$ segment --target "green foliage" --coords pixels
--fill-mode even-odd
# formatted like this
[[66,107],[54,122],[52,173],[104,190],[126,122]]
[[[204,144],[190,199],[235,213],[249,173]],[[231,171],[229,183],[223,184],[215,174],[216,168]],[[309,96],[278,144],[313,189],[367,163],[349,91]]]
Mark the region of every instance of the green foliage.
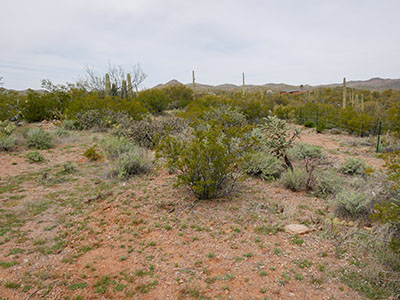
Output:
[[62,125],[61,123],[61,128],[65,129],[66,130],[79,130],[80,128],[79,121],[77,120],[63,120]]
[[[100,98],[98,94],[94,92],[88,93],[86,94],[82,92],[74,92],[72,98],[65,111],[65,117],[71,119],[79,119],[78,117],[82,118],[85,113],[89,111],[98,111],[98,115],[100,116],[100,122],[104,117],[109,118],[113,114],[124,113],[134,120],[141,120],[149,111],[140,103],[134,99],[124,99],[117,97],[110,97]],[[92,129],[93,125],[87,127]]]
[[135,145],[128,141],[126,138],[122,137],[108,137],[110,138],[106,138],[101,141],[101,146],[108,160],[115,160],[122,154],[130,151],[131,148],[135,146]]
[[31,151],[27,153],[26,152],[26,157],[30,163],[36,163],[44,161],[44,157],[43,156],[39,151],[35,150],[36,151]]
[[9,121],[0,121],[0,136],[9,136],[15,131],[16,127],[17,126],[13,123]]
[[185,107],[190,103],[193,101],[193,90],[183,85],[175,85],[164,88],[163,91],[165,92],[169,99],[170,105],[169,103],[169,108],[172,108],[181,109]]
[[15,137],[11,136],[4,135],[0,135],[0,150],[3,151],[9,151],[13,149],[15,145],[16,140]]
[[339,191],[340,187],[343,183],[343,179],[337,175],[335,170],[329,170],[321,172],[320,172],[316,174],[316,178],[315,182],[313,186],[314,193],[318,196],[320,196],[324,197],[330,194],[335,194]]
[[343,190],[337,194],[335,198],[336,198],[338,205],[339,210],[343,211],[347,213],[352,216],[358,216],[367,214],[369,211],[368,204],[370,203],[371,199],[361,192],[356,192],[349,190]]
[[273,155],[279,158],[284,158],[287,167],[292,168],[287,152],[292,146],[296,138],[299,136],[300,132],[298,129],[293,129],[287,124],[285,120],[281,120],[276,117],[268,117],[264,119],[264,123],[259,126],[262,134],[258,136],[260,137],[261,143],[265,145],[270,151]]
[[151,164],[149,160],[148,156],[145,150],[137,146],[131,148],[129,152],[123,153],[115,160],[112,168],[111,169],[111,174],[121,179],[128,179],[133,176],[136,175],[148,172],[151,168]]
[[126,139],[122,137],[121,138],[112,137],[103,140],[101,144],[107,158],[111,161],[112,165],[111,170],[111,174],[121,179],[127,179],[135,175],[148,172],[151,168],[151,163],[148,155],[146,151],[138,146],[130,142]]
[[84,154],[83,155],[88,159],[91,161],[97,161],[101,159],[101,155],[98,153],[96,149],[97,145],[92,145],[92,146],[85,150]]
[[363,160],[359,158],[354,158],[350,157],[345,159],[345,162],[340,165],[340,171],[345,174],[354,175],[358,174],[359,175],[365,174],[366,165],[365,164],[364,160]]
[[220,124],[224,127],[240,126],[244,126],[246,123],[246,118],[244,114],[240,112],[237,108],[233,108],[232,106],[228,105],[218,105],[220,106],[213,107],[209,110],[205,110],[203,114],[201,115],[201,119],[207,122],[212,121]]
[[177,117],[164,117],[160,118],[149,118],[144,120],[122,123],[115,127],[113,133],[118,136],[122,136],[128,139],[133,141],[141,147],[145,147],[151,149],[155,146],[157,142],[164,134],[168,133],[173,134],[177,134],[183,131],[188,127],[188,123],[184,119]]
[[48,149],[52,147],[52,139],[51,135],[47,132],[40,128],[30,128],[26,133],[25,139],[26,137],[25,145],[29,148],[44,149]]
[[250,139],[245,138],[245,133],[250,131],[249,126],[239,127],[233,127],[225,128],[220,124],[210,123],[196,129],[191,136],[186,139],[169,135],[163,138],[157,148],[157,155],[166,158],[168,167],[174,172],[178,174],[178,184],[182,184],[188,187],[198,199],[209,199],[218,197],[230,193],[236,185],[237,181],[243,177],[242,169],[244,160],[243,155],[248,151],[252,144]]
[[159,114],[166,110],[170,102],[170,99],[165,91],[158,89],[151,89],[140,92],[135,99],[145,106],[151,113],[155,114]]
[[375,212],[373,218],[383,223],[389,224],[392,229],[394,229],[394,233],[391,239],[391,249],[400,255],[400,152],[398,151],[396,152],[388,153],[383,156],[385,163],[386,172],[388,176],[388,179],[394,191],[395,197],[389,200],[378,204],[374,206]]
[[260,151],[253,153],[246,158],[244,165],[244,169],[247,174],[260,177],[265,180],[270,181],[268,180],[273,180],[279,177],[283,170],[282,162],[280,160],[266,152]]
[[56,136],[61,137],[68,137],[70,134],[67,130],[62,127],[57,127],[57,128],[54,133]]
[[308,177],[307,172],[302,169],[296,168],[292,170],[290,169],[289,169],[281,175],[281,182],[284,186],[285,188],[289,189],[294,192],[297,192],[305,189]]

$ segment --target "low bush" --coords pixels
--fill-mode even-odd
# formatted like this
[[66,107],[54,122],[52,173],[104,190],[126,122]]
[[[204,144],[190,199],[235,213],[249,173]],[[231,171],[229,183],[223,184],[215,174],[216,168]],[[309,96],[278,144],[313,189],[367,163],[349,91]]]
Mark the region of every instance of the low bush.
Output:
[[54,133],[56,136],[61,137],[66,137],[70,136],[70,134],[67,130],[62,127],[57,127],[57,128]]
[[364,160],[358,158],[354,158],[350,157],[345,160],[345,162],[340,165],[340,171],[345,174],[354,175],[359,174],[357,175],[361,175],[365,173],[366,166]]
[[335,198],[336,198],[338,205],[338,209],[343,212],[345,212],[352,216],[358,216],[367,214],[369,211],[368,204],[370,203],[371,199],[367,197],[364,193],[347,190],[343,190],[337,194]]
[[62,128],[66,130],[77,130],[81,129],[78,120],[63,120],[62,125],[61,123],[61,128]]
[[134,121],[121,124],[114,129],[113,134],[119,136],[123,136],[139,145],[139,146],[151,149],[156,145],[157,141],[166,133],[175,134],[179,133],[185,130],[188,126],[188,122],[181,118],[177,117],[166,117],[168,118],[151,119],[147,119],[139,121]]
[[44,149],[48,149],[52,147],[52,139],[51,135],[47,132],[40,128],[30,128],[26,133],[25,137],[26,139],[25,143],[28,148]]
[[284,169],[281,161],[268,153],[264,152],[255,152],[246,158],[244,165],[244,169],[246,173],[253,176],[257,176],[267,181],[272,180],[278,178]]
[[96,149],[97,145],[94,145],[85,150],[85,151],[83,155],[88,159],[91,161],[97,161],[101,159],[101,155],[98,153]]
[[243,126],[247,123],[246,116],[237,109],[232,107],[229,105],[218,105],[220,106],[213,107],[209,110],[204,111],[201,117],[201,119],[207,122],[212,121],[223,125],[223,127]]
[[251,146],[250,140],[245,138],[245,132],[250,133],[249,126],[224,128],[221,124],[216,124],[210,123],[198,128],[194,130],[193,135],[185,140],[175,136],[167,135],[160,142],[157,148],[157,156],[166,158],[168,167],[173,171],[178,174],[178,183],[187,186],[194,194],[199,199],[209,199],[228,194],[233,190],[239,180],[243,175],[243,155],[248,151]]
[[108,160],[115,160],[122,154],[130,151],[130,149],[135,146],[125,138],[123,137],[110,137],[103,139],[101,142],[101,146]]
[[111,170],[111,175],[117,177],[121,179],[127,179],[131,176],[147,172],[151,169],[151,163],[146,150],[130,142],[123,137],[113,137],[105,139],[101,142],[104,153],[105,152],[106,156],[111,162],[112,165]]
[[17,126],[13,123],[8,121],[0,121],[0,136],[9,136],[15,131],[16,127]]
[[306,189],[310,190],[315,183],[315,179],[314,172],[319,166],[327,163],[321,147],[304,143],[296,143],[292,148],[288,150],[288,155],[291,159],[300,160],[302,164],[304,164],[305,171],[307,172],[308,176],[306,183]]
[[306,186],[308,176],[306,171],[302,169],[297,168],[293,169],[294,170],[289,169],[281,175],[281,182],[285,188],[290,189],[290,190],[295,192],[303,190],[307,187]]
[[340,188],[343,183],[343,179],[337,175],[335,170],[329,170],[325,171],[316,173],[315,180],[313,187],[314,194],[317,196],[325,197],[329,195],[330,194],[335,194],[339,192]]
[[15,137],[6,135],[0,135],[0,150],[5,151],[9,151],[13,149],[16,143],[16,141]]
[[35,150],[36,151],[31,151],[27,153],[26,152],[26,157],[30,163],[38,163],[44,161],[44,157],[42,155],[39,151]]
[[145,173],[149,171],[151,167],[150,159],[148,158],[146,150],[143,149],[137,146],[133,146],[128,152],[123,153],[116,158],[111,169],[111,174],[121,179],[127,179],[135,175]]

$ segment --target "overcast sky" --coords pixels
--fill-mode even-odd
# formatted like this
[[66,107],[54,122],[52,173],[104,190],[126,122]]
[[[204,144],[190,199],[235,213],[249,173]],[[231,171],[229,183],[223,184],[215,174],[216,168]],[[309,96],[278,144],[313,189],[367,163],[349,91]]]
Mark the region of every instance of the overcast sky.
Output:
[[341,82],[344,75],[348,80],[367,79],[373,77],[400,78],[400,0],[308,0],[297,1],[237,0],[115,0],[111,1],[101,0],[0,0],[0,76],[4,77],[4,87],[18,89],[39,88],[41,79],[49,79],[55,83],[75,82],[84,72],[85,66],[93,66],[98,73],[105,72],[109,61],[128,70],[138,62],[149,76],[144,83],[147,88],[174,79],[186,83],[191,81],[191,71],[195,69],[197,82],[210,84],[241,83],[241,73],[245,71],[247,84],[277,83],[282,82],[299,85]]

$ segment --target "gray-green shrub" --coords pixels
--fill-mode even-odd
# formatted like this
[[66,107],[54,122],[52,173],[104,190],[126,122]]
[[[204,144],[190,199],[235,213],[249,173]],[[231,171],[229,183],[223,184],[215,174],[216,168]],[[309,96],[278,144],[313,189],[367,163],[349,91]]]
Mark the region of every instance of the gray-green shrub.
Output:
[[272,180],[278,178],[284,169],[281,161],[275,157],[266,152],[260,152],[256,152],[250,155],[246,159],[244,163],[244,169],[247,174],[260,177],[265,180]]
[[4,151],[8,151],[12,150],[12,149],[15,145],[16,140],[15,137],[6,135],[0,135],[0,150]]
[[64,120],[60,126],[66,130],[77,130],[81,129],[78,120]]
[[15,130],[16,129],[16,125],[13,123],[9,121],[1,121],[0,119],[0,136],[10,136]]
[[47,132],[40,128],[30,128],[26,133],[25,139],[26,137],[26,139],[25,143],[28,148],[43,149],[48,149],[52,147],[52,139],[51,135]]
[[306,186],[308,176],[307,172],[303,169],[298,168],[292,169],[294,170],[289,169],[281,175],[281,182],[284,186],[286,188],[291,190],[295,192],[303,190],[307,187]]
[[368,211],[368,205],[370,202],[372,200],[363,193],[349,190],[343,190],[337,194],[335,198],[336,198],[339,209],[346,212],[352,216],[356,216],[362,214],[366,214]]
[[316,173],[315,180],[313,187],[314,193],[315,195],[324,197],[330,194],[335,194],[339,191],[341,186],[343,183],[343,179],[337,175],[335,170],[325,170],[327,171],[318,172]]
[[121,179],[127,179],[131,176],[147,172],[151,169],[151,163],[148,155],[146,150],[130,142],[124,137],[111,137],[105,139],[100,143],[106,156],[110,161],[112,165],[110,172],[112,176],[115,176]]
[[138,146],[134,146],[129,152],[122,153],[113,163],[111,170],[111,175],[115,176],[121,179],[127,179],[135,175],[144,173],[148,172],[151,168],[151,164],[146,151]]
[[363,160],[359,158],[355,158],[349,157],[351,158],[346,158],[345,162],[344,162],[340,165],[340,169],[342,173],[346,174],[353,175],[357,174],[360,175],[365,173],[366,166],[364,160]]
[[44,157],[42,155],[39,151],[35,150],[36,151],[31,151],[27,153],[26,152],[26,157],[30,163],[38,163],[44,161]]

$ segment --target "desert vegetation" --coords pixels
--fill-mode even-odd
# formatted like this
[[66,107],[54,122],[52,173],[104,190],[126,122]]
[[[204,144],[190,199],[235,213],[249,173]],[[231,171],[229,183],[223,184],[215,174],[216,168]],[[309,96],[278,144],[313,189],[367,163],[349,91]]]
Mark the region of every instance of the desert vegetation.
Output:
[[[54,85],[49,81],[43,81],[44,92],[30,91],[24,94],[0,88],[0,299],[195,299],[323,299],[388,299],[399,296],[400,268],[400,93],[396,91],[373,92],[353,89],[344,101],[342,89],[319,89],[299,95],[284,95],[277,93],[244,93],[198,94],[184,85],[139,91],[138,87],[146,76],[136,67],[136,74],[125,74],[122,69],[111,68],[109,73],[99,77],[90,70],[87,77],[77,84]],[[287,225],[302,225],[303,231],[294,233]]]

